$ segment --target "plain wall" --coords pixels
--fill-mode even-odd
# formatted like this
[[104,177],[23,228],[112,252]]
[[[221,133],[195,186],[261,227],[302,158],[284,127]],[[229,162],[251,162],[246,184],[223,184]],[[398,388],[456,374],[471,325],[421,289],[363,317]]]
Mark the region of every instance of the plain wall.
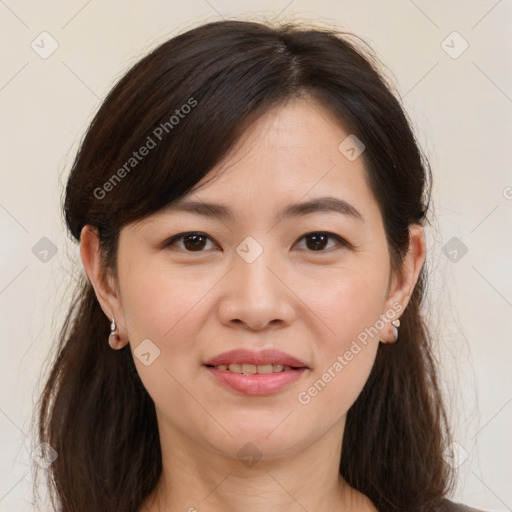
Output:
[[[277,0],[259,1],[209,0],[134,2],[111,1],[47,2],[0,2],[0,38],[4,54],[0,71],[0,110],[3,124],[1,140],[0,232],[1,254],[0,295],[2,357],[0,363],[2,384],[0,399],[0,510],[14,512],[30,511],[33,474],[31,452],[36,446],[30,421],[43,381],[43,365],[56,342],[76,273],[81,272],[78,246],[67,237],[61,215],[61,195],[78,144],[100,103],[117,79],[147,51],[170,37],[204,22],[225,18],[309,21],[356,33],[372,45],[398,89],[434,173],[433,226],[427,228],[430,285],[429,314],[443,371],[443,380],[458,445],[459,481],[454,499],[489,510],[512,510],[512,445],[509,432],[512,421],[512,270],[512,198],[511,147],[512,105],[511,36],[512,1],[407,1]],[[45,59],[40,55],[51,50],[54,39],[59,47]]]

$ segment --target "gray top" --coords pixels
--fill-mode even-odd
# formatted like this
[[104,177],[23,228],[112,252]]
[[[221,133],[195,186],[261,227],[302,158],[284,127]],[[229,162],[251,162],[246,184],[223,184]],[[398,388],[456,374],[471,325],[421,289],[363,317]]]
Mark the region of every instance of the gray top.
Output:
[[447,500],[444,503],[439,509],[439,512],[485,512],[478,509],[472,508],[468,506],[452,502]]

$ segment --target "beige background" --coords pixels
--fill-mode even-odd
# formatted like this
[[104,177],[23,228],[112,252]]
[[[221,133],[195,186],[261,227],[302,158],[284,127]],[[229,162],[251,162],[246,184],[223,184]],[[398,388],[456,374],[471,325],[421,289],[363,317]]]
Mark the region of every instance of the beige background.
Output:
[[[204,22],[225,18],[306,20],[334,25],[364,37],[375,49],[397,86],[433,168],[435,180],[434,202],[436,221],[428,230],[432,325],[438,331],[438,348],[457,441],[454,464],[459,466],[459,480],[455,499],[490,510],[512,510],[512,444],[509,437],[512,420],[512,270],[512,207],[511,136],[512,104],[511,37],[512,4],[511,0],[440,1],[273,0],[269,1],[191,0],[184,2],[87,1],[48,2],[0,0],[0,37],[4,55],[0,72],[0,109],[3,122],[1,142],[0,232],[1,254],[0,295],[2,357],[0,361],[2,384],[0,399],[0,511],[31,511],[32,461],[30,453],[36,447],[29,418],[42,383],[41,372],[65,312],[74,273],[80,272],[78,246],[67,239],[60,211],[62,188],[80,140],[99,104],[118,77],[150,49],[171,36]],[[57,248],[56,255],[40,253],[44,236]],[[53,44],[59,46],[48,56]],[[450,252],[442,253],[447,243]]]

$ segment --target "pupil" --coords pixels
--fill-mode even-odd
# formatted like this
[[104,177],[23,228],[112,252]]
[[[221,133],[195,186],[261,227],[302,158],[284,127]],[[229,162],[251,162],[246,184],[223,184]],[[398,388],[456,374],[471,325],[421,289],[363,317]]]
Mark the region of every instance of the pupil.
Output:
[[[325,247],[325,242],[327,238],[327,236],[322,234],[318,234],[316,235],[312,235],[308,236],[309,240],[315,239],[318,241],[311,246],[313,247],[311,247],[308,242],[308,248],[315,250],[319,250]],[[323,239],[321,240],[320,241],[320,247],[318,244],[319,239]]]
[[191,247],[196,249],[204,247],[204,237],[201,235],[189,235],[184,238],[184,243],[187,248],[189,248],[188,246],[191,242]]

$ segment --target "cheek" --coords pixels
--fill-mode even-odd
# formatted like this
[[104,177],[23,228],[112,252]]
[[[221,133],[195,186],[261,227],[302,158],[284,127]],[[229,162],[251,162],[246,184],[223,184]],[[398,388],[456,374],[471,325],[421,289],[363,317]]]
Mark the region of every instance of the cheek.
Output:
[[346,269],[337,276],[323,283],[322,293],[311,293],[309,306],[317,313],[323,324],[327,326],[326,335],[318,337],[316,365],[310,379],[305,384],[297,398],[301,404],[318,408],[318,413],[330,415],[332,421],[345,414],[356,399],[364,386],[373,366],[379,343],[378,331],[381,326],[379,320],[384,302],[386,286],[385,268],[361,272],[354,269]]
[[354,309],[353,302],[340,300],[338,304],[338,309],[334,309],[331,316],[327,319],[334,331],[334,335],[319,339],[316,348],[318,352],[314,367],[310,377],[301,388],[297,396],[298,403],[312,408],[311,410],[324,417],[327,424],[337,421],[346,414],[362,390],[371,372],[379,345],[378,331],[375,327],[379,301],[376,301],[373,308],[366,302],[367,309],[363,308],[359,312]]
[[378,320],[385,302],[385,294],[387,285],[385,268],[346,268],[327,274],[321,278],[303,280],[304,284],[303,292],[305,300],[310,308],[326,326],[328,346],[333,346],[338,350],[342,350],[362,333],[370,331],[374,334],[374,330],[370,329]]
[[345,416],[361,392],[367,380],[372,369],[378,347],[376,343],[365,345],[353,346],[332,360],[314,378],[308,387],[302,390],[297,397],[299,403],[306,408],[310,408],[311,414],[322,416],[326,425],[333,424]]
[[130,275],[125,276],[123,291],[123,308],[126,316],[129,339],[134,342],[147,338],[154,340],[159,345],[167,344],[180,333],[179,337],[183,339],[184,329],[191,328],[195,323],[190,321],[194,314],[194,309],[200,307],[201,299],[211,287],[208,281],[194,278],[189,271],[177,273],[177,270],[155,265],[144,268],[132,269]]
[[[156,265],[144,268],[133,269],[130,276],[126,276],[123,299],[123,307],[128,324],[127,328],[133,357],[138,373],[144,386],[159,410],[169,412],[168,407],[172,404],[173,409],[181,411],[191,406],[190,398],[183,388],[183,383],[190,381],[190,369],[197,365],[197,353],[193,350],[194,342],[197,337],[197,315],[201,308],[201,298],[206,292],[207,283],[191,278],[191,273],[181,273],[181,277],[174,277],[177,271]],[[150,354],[150,363],[146,365],[141,355],[143,339]]]

